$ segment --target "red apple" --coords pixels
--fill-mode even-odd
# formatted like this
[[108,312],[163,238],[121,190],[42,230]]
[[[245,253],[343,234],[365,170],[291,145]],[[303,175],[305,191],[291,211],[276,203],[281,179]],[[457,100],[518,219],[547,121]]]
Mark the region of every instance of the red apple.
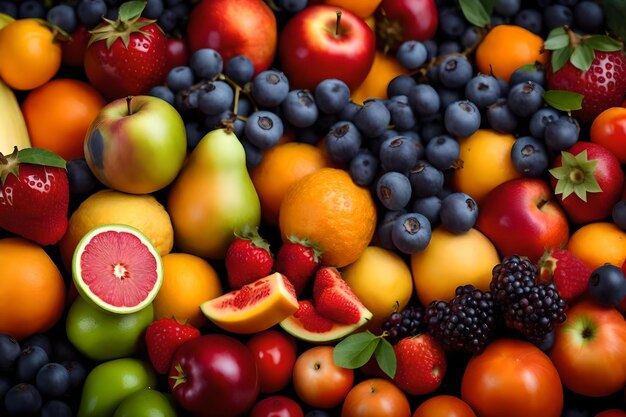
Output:
[[283,332],[273,329],[269,329],[252,336],[246,344],[253,354],[257,363],[257,367],[259,371],[260,389],[261,393],[273,393],[281,390],[286,387],[291,380],[293,369],[297,355],[297,349],[294,339],[289,335]]
[[323,79],[334,78],[344,81],[352,90],[359,86],[365,79],[373,63],[375,54],[375,34],[364,20],[347,10],[328,5],[317,5],[308,7],[290,19],[280,34],[279,45],[279,55],[282,69],[288,77],[291,88],[313,90]]
[[245,55],[253,62],[256,74],[270,67],[274,59],[277,42],[277,25],[275,15],[266,3],[261,0],[203,0],[193,8],[189,16],[187,27],[187,40],[192,53],[201,48],[211,48],[219,52],[225,62],[235,55]]
[[292,399],[281,395],[276,395],[274,396],[267,397],[255,404],[250,411],[249,417],[305,417],[302,409],[298,403]]
[[542,180],[533,178],[518,178],[502,183],[490,191],[485,197],[480,205],[479,214],[475,227],[488,237],[503,257],[514,254],[525,256],[535,262],[539,259],[546,249],[559,247],[567,242],[569,235],[568,221],[563,211],[554,197],[548,183]]
[[382,0],[378,8],[375,16],[376,20],[376,34],[378,39],[382,46],[391,49],[392,51],[398,48],[402,42],[409,40],[418,40],[423,41],[433,38],[438,27],[438,11],[434,0]]
[[584,300],[577,303],[568,310],[566,321],[556,329],[554,345],[550,353],[550,357],[558,371],[562,382],[567,388],[576,393],[591,397],[600,397],[609,395],[623,388],[626,383],[626,320],[615,308],[603,307],[590,300]]
[[179,38],[175,37],[171,37],[167,39],[166,66],[168,71],[175,67],[180,66],[184,66],[188,65],[189,59],[189,51],[186,43],[184,39]]

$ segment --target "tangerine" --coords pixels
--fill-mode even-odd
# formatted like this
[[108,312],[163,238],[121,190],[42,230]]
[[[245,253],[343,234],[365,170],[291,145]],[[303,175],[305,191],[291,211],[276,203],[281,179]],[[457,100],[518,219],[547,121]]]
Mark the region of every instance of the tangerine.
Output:
[[366,100],[376,98],[387,99],[387,87],[390,81],[400,75],[411,73],[401,65],[393,55],[387,55],[382,52],[377,50],[375,56],[372,66],[364,81],[352,92],[351,97],[355,103],[361,104]]
[[343,8],[350,11],[356,15],[363,19],[372,16],[382,0],[361,0],[357,1],[351,0],[324,0],[325,4],[336,6]]
[[310,241],[322,250],[321,264],[340,268],[348,265],[357,260],[370,243],[376,227],[377,214],[374,200],[369,189],[356,185],[347,171],[335,168],[323,168],[300,179],[289,188],[280,206],[279,227],[283,241],[287,241],[291,236]]
[[567,249],[573,254],[583,261],[592,270],[607,263],[621,267],[626,258],[626,233],[613,223],[607,222],[594,222],[584,225],[572,233],[567,244]]

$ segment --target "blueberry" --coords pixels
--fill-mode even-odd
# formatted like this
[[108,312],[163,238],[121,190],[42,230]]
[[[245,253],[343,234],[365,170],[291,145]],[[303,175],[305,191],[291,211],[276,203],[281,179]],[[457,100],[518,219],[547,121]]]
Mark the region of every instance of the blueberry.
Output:
[[204,115],[217,115],[232,108],[234,101],[234,92],[231,86],[224,81],[218,81],[210,81],[203,83],[199,90],[198,103],[198,108]]
[[[157,21],[157,24],[162,28],[164,32],[168,33],[172,32],[176,29],[178,21],[178,17],[173,9],[165,9]],[[112,9],[117,11],[117,8]]]
[[559,152],[567,149],[574,145],[578,141],[579,137],[580,128],[576,120],[569,116],[562,116],[547,125],[544,132],[544,140],[546,145],[549,150]]
[[254,65],[248,57],[244,55],[235,55],[227,61],[223,70],[225,75],[233,81],[241,86],[242,86],[253,79],[254,71]]
[[476,27],[472,26],[466,28],[461,36],[460,41],[462,46],[467,49],[474,47],[481,39],[480,31]]
[[390,128],[390,129],[385,130],[382,134],[377,137],[373,138],[369,138],[365,143],[368,149],[375,155],[379,155],[382,144],[388,139],[400,136],[399,132],[395,130]]
[[60,397],[68,391],[69,387],[69,371],[62,365],[58,363],[49,363],[41,367],[36,376],[36,387],[43,396],[50,397]]
[[16,4],[10,1],[0,1],[0,13],[6,14],[14,18],[18,18],[18,9]]
[[530,8],[522,10],[514,16],[513,23],[518,26],[520,26],[534,33],[534,34],[541,35],[543,28],[543,17],[541,13],[535,9]]
[[19,342],[22,350],[28,347],[38,346],[42,348],[50,358],[52,354],[52,344],[50,339],[48,335],[43,333],[36,333]]
[[396,52],[396,59],[403,67],[411,71],[415,70],[424,64],[427,60],[428,56],[428,52],[422,42],[415,40],[408,40],[401,44]]
[[398,210],[396,211],[388,210],[384,211],[383,220],[378,224],[375,232],[375,236],[376,244],[381,247],[385,248],[389,250],[396,250],[396,249],[392,241],[391,234],[394,224],[397,219],[404,214],[406,214],[406,210]]
[[571,8],[563,5],[558,4],[554,4],[549,6],[544,9],[543,13],[544,21],[545,25],[548,30],[558,27],[567,26],[571,26],[574,20],[573,12]]
[[332,160],[339,162],[348,162],[357,155],[362,143],[362,137],[360,131],[352,122],[340,121],[333,125],[326,136],[325,145],[327,151]]
[[433,115],[437,113],[441,107],[440,98],[436,90],[431,85],[420,83],[411,88],[408,95],[409,99],[409,103],[416,116],[423,117]]
[[153,87],[149,90],[148,95],[162,99],[168,103],[173,106],[175,105],[175,95],[170,88],[166,86],[158,85]]
[[540,139],[544,138],[545,129],[548,124],[556,120],[561,116],[560,112],[553,108],[549,107],[544,108],[540,109],[531,116],[529,123],[529,128],[530,134],[536,138]]
[[253,113],[249,116],[245,126],[245,137],[250,143],[261,149],[267,149],[276,145],[282,136],[284,128],[281,118],[274,113],[262,110]]
[[87,371],[84,365],[80,362],[76,360],[71,360],[62,362],[62,365],[68,370],[69,374],[69,392],[79,392],[82,388],[84,382],[87,375]]
[[424,143],[428,143],[431,139],[437,136],[444,134],[445,130],[441,116],[437,115],[437,116],[422,121],[419,131],[422,139]]
[[605,18],[604,12],[600,4],[599,4],[594,1],[582,1],[575,5],[573,10],[575,26],[588,33],[601,33],[603,30]]
[[469,137],[479,129],[481,122],[481,117],[480,112],[475,104],[467,99],[450,104],[446,109],[444,116],[444,125],[447,131],[453,135],[459,137]]
[[439,14],[439,28],[444,36],[448,39],[455,39],[459,38],[467,26],[465,18],[455,9],[448,7],[440,9]]
[[44,6],[40,1],[36,0],[23,0],[19,5],[18,14],[20,19],[31,18],[36,18],[41,19],[45,18],[46,12]]
[[446,87],[452,89],[460,88],[469,82],[473,74],[473,68],[471,64],[465,56],[448,56],[439,66],[438,76],[440,82]]
[[438,194],[442,190],[444,182],[444,177],[443,172],[425,161],[419,160],[415,166],[409,170],[409,179],[411,184],[413,196],[420,198],[434,196]]
[[19,356],[21,351],[21,348],[17,340],[10,336],[6,334],[0,334],[0,371],[9,369],[15,362]]
[[621,200],[615,204],[612,210],[612,219],[615,224],[622,230],[626,230],[626,200]]
[[418,160],[423,154],[423,149],[421,145],[418,141],[409,139],[402,136],[395,136],[387,139],[382,143],[379,152],[379,157],[382,167],[386,171],[408,172],[416,164]]
[[315,409],[307,412],[304,417],[330,417],[330,413],[329,415],[328,412],[319,409]]
[[443,56],[460,54],[463,49],[459,41],[454,40],[445,40],[439,44],[438,50],[439,56]]
[[401,210],[407,206],[411,198],[411,185],[407,176],[401,173],[393,171],[389,171],[382,175],[378,180],[376,184],[376,195],[385,208],[389,210]]
[[351,159],[349,166],[349,170],[352,180],[359,186],[369,187],[374,182],[378,169],[379,161],[372,153],[366,150],[360,150],[354,158]]
[[408,96],[411,90],[416,84],[415,78],[405,74],[401,74],[393,78],[389,83],[387,87],[387,96],[390,97],[401,95]]
[[511,149],[511,156],[512,162],[518,172],[522,173],[525,177],[539,177],[543,175],[547,172],[549,165],[549,158],[547,150],[544,143],[540,140],[531,136],[524,136],[517,138]]
[[8,390],[5,396],[4,401],[5,407],[8,413],[14,415],[25,415],[37,413],[40,409],[42,405],[42,397],[36,388],[32,385],[28,383],[19,383]]
[[494,5],[494,11],[498,14],[505,17],[513,17],[520,10],[521,4],[521,0],[495,0]]
[[455,102],[460,101],[464,99],[463,89],[450,89],[442,86],[438,86],[436,90],[439,96],[439,100],[441,109],[445,109],[451,104]]
[[146,4],[142,12],[142,16],[148,19],[158,19],[163,13],[165,8],[163,0],[147,0]]
[[70,6],[66,4],[61,4],[53,6],[49,9],[46,15],[46,20],[62,29],[64,31],[71,34],[76,28],[78,23],[75,8]]
[[306,128],[315,129],[319,132],[330,129],[334,124],[342,120],[335,114],[330,114],[318,112],[318,117],[314,125]]
[[543,340],[539,343],[538,347],[545,353],[549,353],[553,346],[554,346],[555,338],[555,332],[556,331],[552,330],[544,336]]
[[88,27],[92,27],[99,23],[107,11],[107,6],[104,0],[81,0],[78,4],[76,11],[78,18],[84,25]]
[[38,346],[29,346],[22,350],[16,362],[16,377],[21,382],[29,382],[34,380],[37,373],[42,366],[49,362],[49,358],[44,349]]
[[237,106],[236,113],[237,115],[246,117],[250,115],[254,109],[252,104],[250,100],[245,96],[240,94]]
[[289,13],[296,13],[304,9],[308,5],[308,0],[276,0],[278,7],[279,7]]
[[441,201],[440,218],[441,223],[446,230],[452,233],[459,234],[464,233],[471,229],[475,225],[478,215],[478,205],[472,197],[462,192],[453,192],[447,196]]
[[491,128],[501,133],[511,133],[517,128],[518,122],[517,116],[511,111],[506,99],[499,99],[497,102],[487,107],[486,113],[487,121]]
[[390,113],[382,100],[366,100],[355,116],[354,123],[364,136],[371,138],[381,135],[388,127],[391,119]]
[[311,127],[317,120],[319,112],[313,94],[308,90],[297,89],[289,92],[286,98],[281,104],[284,118],[293,126],[299,128]]
[[66,167],[70,193],[75,194],[86,194],[92,191],[98,183],[98,181],[87,164],[85,158],[80,158],[67,161]]
[[289,83],[287,77],[281,71],[273,70],[267,70],[260,73],[253,79],[251,91],[253,99],[261,106],[270,107],[278,106],[287,96],[289,92]]
[[437,226],[440,222],[441,199],[437,195],[428,197],[416,198],[413,203],[412,211],[424,215],[428,219],[432,227]]
[[412,109],[410,106],[408,97],[403,95],[402,95],[392,97],[388,100],[386,105],[390,114],[390,123],[398,130],[411,130],[417,125],[417,121]]
[[436,40],[432,39],[428,39],[423,41],[422,42],[426,49],[428,54],[427,59],[430,60],[438,56],[438,45]]
[[187,146],[188,150],[192,150],[196,147],[198,143],[207,132],[207,128],[203,127],[201,123],[196,120],[192,120],[185,122],[186,137],[187,141]]
[[339,112],[337,115],[340,120],[354,122],[356,115],[362,106],[350,100]]
[[512,86],[530,81],[543,86],[545,85],[545,72],[543,66],[540,64],[534,64],[536,65],[524,66],[516,69],[511,75],[509,82],[510,86]]
[[203,79],[210,80],[223,71],[223,59],[219,52],[210,48],[201,48],[192,53],[189,60],[189,65],[193,70],[198,79]]
[[58,400],[51,400],[43,404],[40,413],[40,417],[72,417],[73,413],[71,407],[65,402]]
[[344,81],[337,79],[325,79],[316,86],[314,93],[316,103],[318,107],[322,112],[330,114],[339,113],[350,101],[350,90],[348,86]]
[[236,119],[235,114],[229,110],[225,110],[219,114],[213,115],[207,115],[203,122],[204,128],[208,129],[209,131],[214,129],[219,128],[230,125],[235,123]]
[[458,142],[453,138],[447,135],[441,135],[428,142],[425,148],[425,155],[427,160],[435,167],[441,170],[452,168],[459,158],[460,154],[460,147]]
[[590,276],[588,288],[589,294],[595,301],[602,305],[609,307],[615,307],[621,303],[626,296],[626,279],[623,272],[619,267],[609,264],[605,264],[593,270]]
[[2,410],[2,406],[1,405],[2,403],[6,393],[14,384],[12,380],[9,376],[7,376],[0,374],[0,410]]
[[198,109],[198,101],[200,94],[200,90],[195,88],[193,89],[186,89],[176,93],[175,98],[175,102],[174,106],[179,112],[183,113],[194,110]]
[[391,231],[391,238],[394,245],[401,252],[411,255],[424,250],[430,242],[432,235],[431,225],[426,217],[418,213],[408,213],[401,216],[394,221]]
[[175,93],[180,91],[184,89],[190,88],[194,83],[194,74],[192,68],[188,66],[178,66],[171,69],[168,73],[166,77],[166,83],[170,90]]
[[520,117],[529,117],[543,106],[543,98],[542,96],[545,91],[542,86],[532,81],[526,81],[528,82],[518,84],[511,87],[508,96],[508,105],[513,113]]
[[500,98],[501,94],[500,86],[496,78],[490,75],[482,74],[478,74],[467,83],[464,90],[466,98],[475,104],[480,110],[496,102]]

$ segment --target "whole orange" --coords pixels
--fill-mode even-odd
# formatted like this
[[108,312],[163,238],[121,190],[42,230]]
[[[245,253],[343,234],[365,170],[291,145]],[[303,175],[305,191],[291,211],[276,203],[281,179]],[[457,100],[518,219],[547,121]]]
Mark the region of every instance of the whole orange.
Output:
[[344,8],[352,12],[358,16],[364,19],[368,17],[372,16],[382,0],[360,0],[356,1],[352,0],[324,0],[324,3],[327,4]]
[[67,160],[84,157],[83,147],[85,135],[92,122],[106,103],[102,97],[91,85],[81,81],[72,79],[55,79],[30,92],[22,104],[22,109],[28,129],[32,146],[47,149],[57,154]]
[[520,26],[514,25],[499,25],[492,28],[485,36],[477,48],[475,54],[475,62],[480,72],[484,74],[491,74],[508,82],[512,73],[521,66],[538,62],[545,63],[548,57],[548,53],[542,53],[543,39],[539,36]]
[[400,75],[409,74],[409,71],[402,67],[393,54],[386,55],[381,51],[376,50],[375,57],[372,66],[366,78],[360,86],[351,92],[351,98],[356,103],[361,104],[367,99],[378,98],[387,99],[387,86],[392,79]]
[[266,151],[260,163],[250,172],[252,180],[260,199],[262,216],[265,221],[274,225],[278,223],[280,205],[289,187],[295,182],[301,178],[324,167],[330,166],[330,161],[319,147],[304,143],[294,142],[288,142],[278,145]]
[[415,411],[412,417],[476,417],[476,415],[470,406],[460,398],[449,395],[436,395],[422,402]]
[[56,324],[62,315],[65,303],[65,285],[61,273],[55,264],[42,247],[30,241],[20,238],[11,238],[0,239],[0,265],[2,265],[2,279],[0,279],[0,333],[8,334],[19,340],[34,334],[46,331]]
[[280,206],[279,227],[284,242],[292,236],[310,241],[323,251],[321,261],[324,265],[343,267],[357,260],[369,244],[375,231],[377,215],[375,204],[369,189],[356,185],[352,180],[349,173],[343,170],[334,168],[323,168],[298,180],[288,190]]
[[594,269],[606,263],[621,267],[626,258],[626,233],[613,223],[607,222],[595,222],[584,225],[571,234],[570,238],[567,244],[567,249],[585,263],[589,268]]

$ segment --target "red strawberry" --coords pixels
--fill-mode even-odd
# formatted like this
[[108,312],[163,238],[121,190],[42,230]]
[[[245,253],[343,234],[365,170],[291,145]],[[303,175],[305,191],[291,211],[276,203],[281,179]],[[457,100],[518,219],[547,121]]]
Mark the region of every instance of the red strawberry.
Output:
[[295,238],[290,238],[289,241],[284,242],[277,253],[275,267],[277,271],[287,276],[294,286],[298,295],[302,292],[308,283],[314,275],[320,264],[321,250],[310,243],[305,241],[301,241]]
[[258,233],[258,228],[253,229],[246,227],[240,232],[236,232],[236,237],[228,248],[225,258],[225,265],[227,272],[228,280],[230,287],[234,290],[272,273],[274,261],[273,257],[270,251],[269,245]]
[[67,174],[65,167],[65,160],[53,153],[39,148],[26,148],[18,151],[16,146],[13,153],[5,157],[0,152],[0,227],[42,245],[56,244],[64,235],[68,225],[69,189]]
[[576,143],[556,158],[550,173],[551,186],[571,221],[579,224],[602,220],[611,215],[614,205],[620,200],[624,185],[625,178],[619,161],[616,156],[604,147],[598,144],[580,141]]
[[189,340],[194,339],[200,336],[200,331],[196,328],[190,325],[180,323],[172,318],[162,318],[155,321],[147,328],[145,337],[148,354],[151,362],[155,370],[160,374],[164,374],[169,371],[172,358],[176,350],[180,345]]
[[[551,64],[546,73],[549,90],[565,90],[583,95],[582,109],[574,112],[574,116],[583,121],[591,121],[606,108],[620,106],[626,92],[626,59],[621,50],[621,44],[607,36],[602,35],[582,37],[575,34],[569,29],[557,28],[551,32],[544,46],[552,51]],[[586,53],[573,53],[578,48],[583,48]]]
[[150,88],[163,82],[167,72],[167,40],[163,31],[154,21],[140,17],[146,2],[133,2],[122,3],[119,10],[119,18],[115,21],[103,18],[104,22],[94,28],[85,55],[84,66],[88,80],[109,100],[132,95],[146,94]]
[[444,350],[440,344],[431,336],[427,334],[421,334],[417,336],[404,338],[394,346],[394,350],[396,357],[396,372],[394,376],[394,381],[398,387],[407,393],[413,395],[423,395],[432,393],[440,386],[447,370],[447,362]]
[[586,291],[592,270],[577,257],[566,249],[559,249],[555,250],[547,250],[538,262],[539,271],[538,280],[543,283],[553,283],[556,287],[560,294],[566,301],[570,301],[580,296]]
[[355,324],[361,319],[364,306],[358,298],[352,291],[337,269],[333,267],[321,267],[316,273],[313,285],[313,299],[315,307],[319,314],[328,319],[337,322],[347,324]]

